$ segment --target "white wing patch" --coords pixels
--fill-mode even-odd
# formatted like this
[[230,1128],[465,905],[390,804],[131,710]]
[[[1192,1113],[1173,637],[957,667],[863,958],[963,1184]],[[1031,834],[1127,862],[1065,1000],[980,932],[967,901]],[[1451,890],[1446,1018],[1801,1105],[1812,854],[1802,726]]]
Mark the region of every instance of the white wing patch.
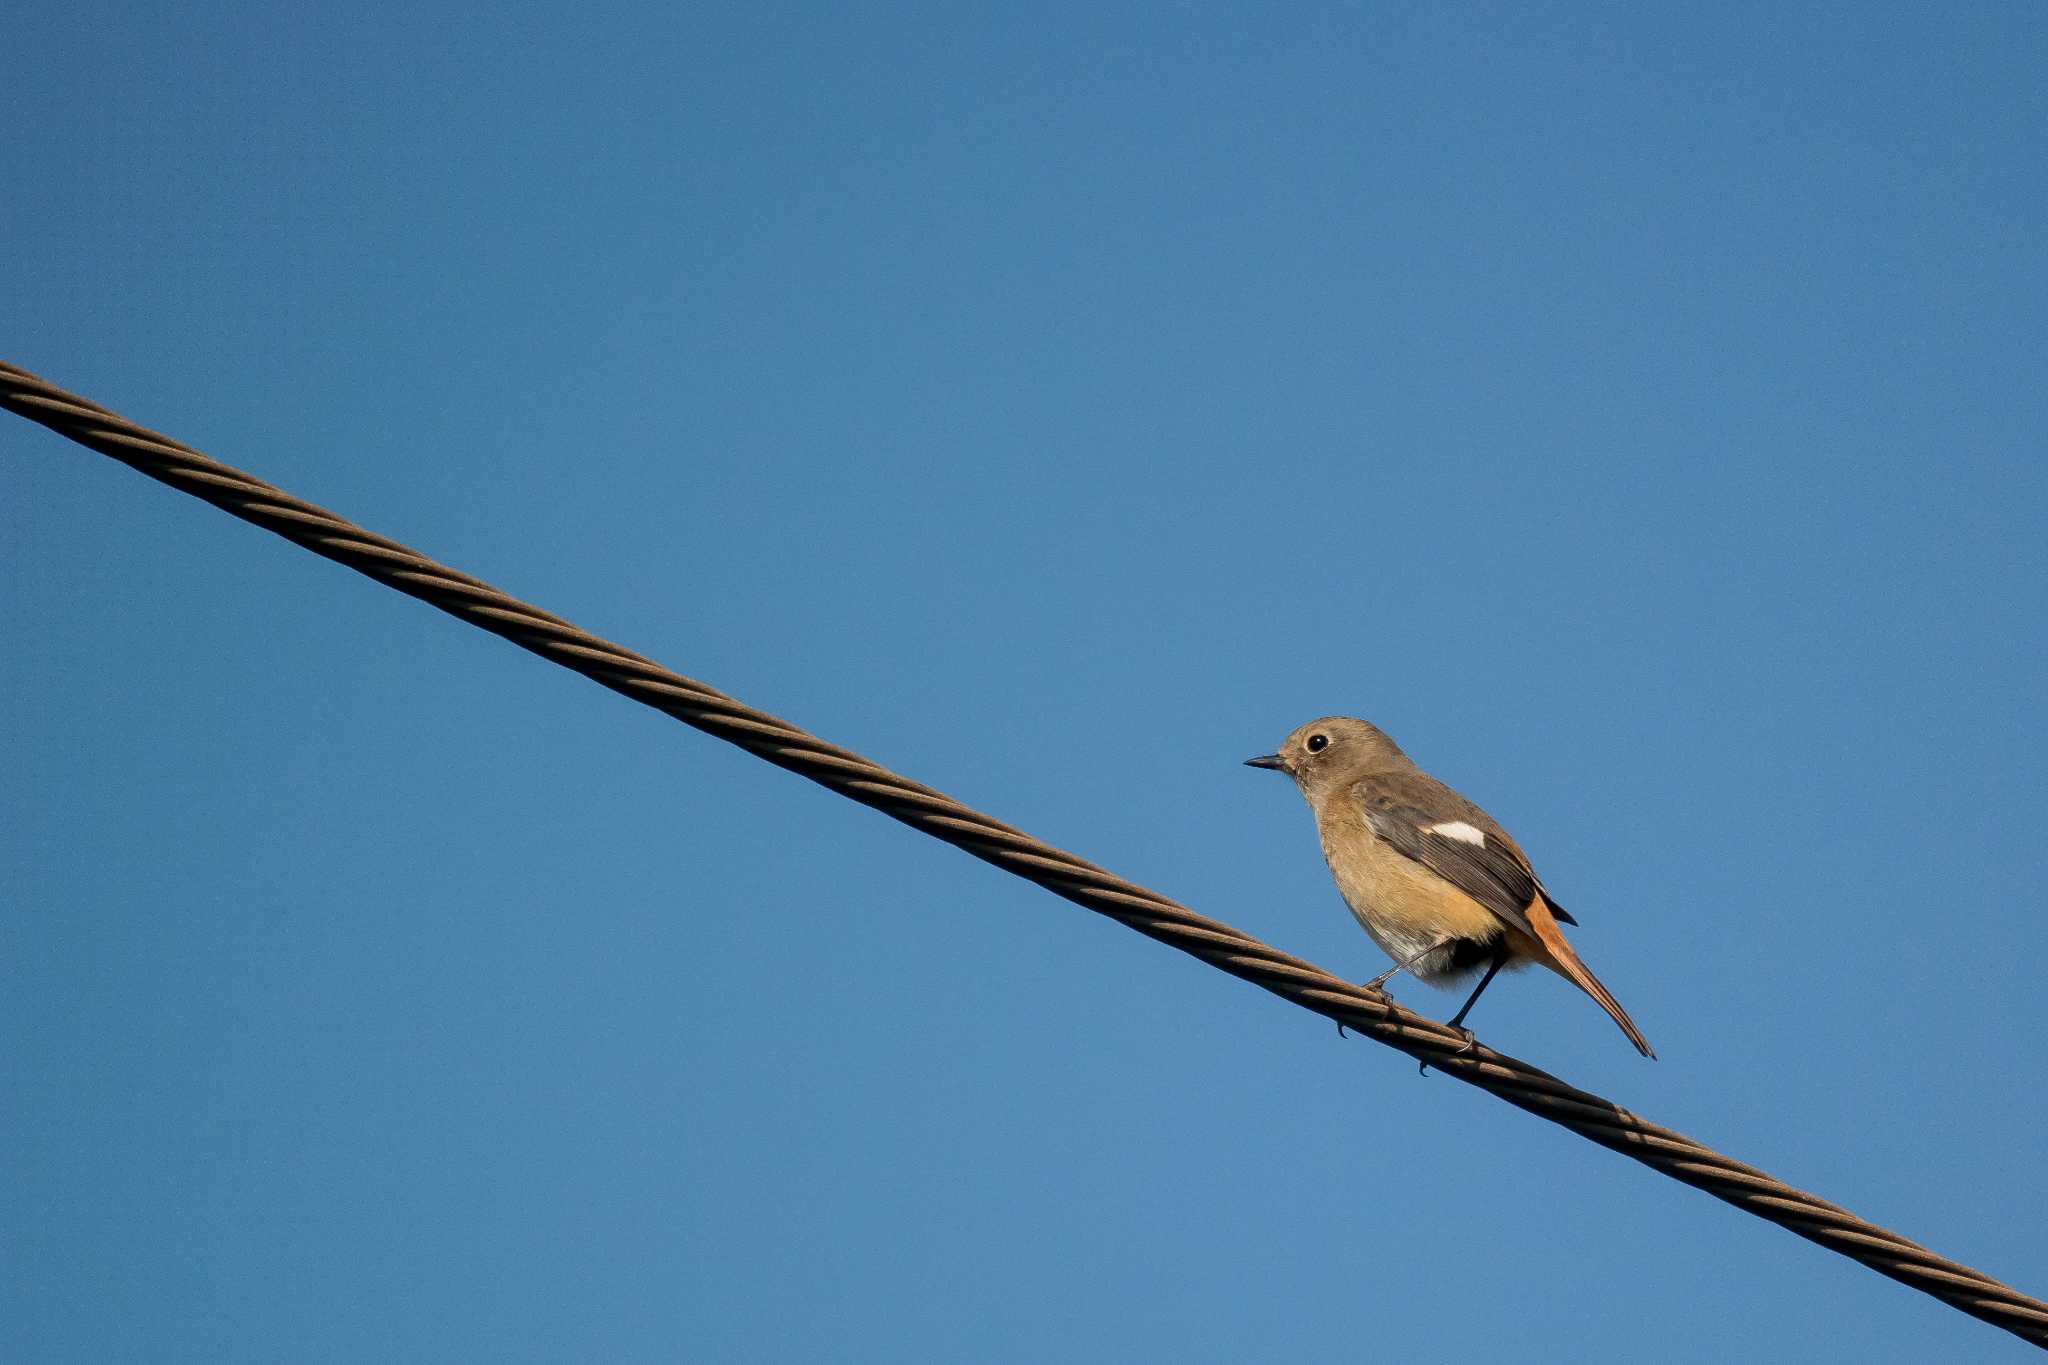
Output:
[[1450,821],[1426,827],[1425,832],[1483,847],[1486,841],[1484,832],[1463,821]]

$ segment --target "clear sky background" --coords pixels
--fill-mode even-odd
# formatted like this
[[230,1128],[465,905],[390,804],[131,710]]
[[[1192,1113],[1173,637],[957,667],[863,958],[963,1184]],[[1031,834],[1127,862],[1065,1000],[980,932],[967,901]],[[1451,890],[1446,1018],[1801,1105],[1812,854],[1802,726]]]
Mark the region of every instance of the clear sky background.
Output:
[[[1473,1017],[1485,1039],[2035,1292],[2048,1291],[2043,665],[2048,655],[2048,11],[2036,5],[1135,7],[398,7],[205,5],[17,9],[6,28],[1,355],[1333,969],[1363,979],[1386,964],[1344,913],[1289,784],[1238,765],[1318,713],[1362,713],[1509,826],[1583,925],[1576,942],[1660,1049],[1645,1063],[1588,1000],[1546,975],[1497,984]],[[1236,982],[9,417],[0,434],[0,1357],[13,1361],[2023,1360],[2019,1342]],[[1457,1000],[1405,981],[1396,994],[1441,1018]]]

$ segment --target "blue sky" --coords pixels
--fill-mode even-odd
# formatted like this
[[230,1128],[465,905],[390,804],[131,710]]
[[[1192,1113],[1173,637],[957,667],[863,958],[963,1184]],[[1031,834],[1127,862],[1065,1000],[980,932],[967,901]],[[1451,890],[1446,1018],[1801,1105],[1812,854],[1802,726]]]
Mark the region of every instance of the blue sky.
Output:
[[[2042,904],[2048,393],[2048,13],[1992,4],[1922,7],[733,7],[45,7],[13,17],[1,63],[5,357],[1322,964],[1363,979],[1386,964],[1345,915],[1287,784],[1238,764],[1318,713],[1365,714],[1512,829],[1582,925],[1575,941],[1660,1050],[1647,1064],[1563,981],[1511,978],[1473,1016],[1485,1039],[2035,1292],[2048,1290]],[[17,1361],[1235,1360],[1360,1352],[1395,1360],[2025,1359],[2021,1343],[1371,1045],[17,421],[0,422],[0,1081],[0,1354]],[[1441,1017],[1457,1000],[1405,982],[1400,997]]]

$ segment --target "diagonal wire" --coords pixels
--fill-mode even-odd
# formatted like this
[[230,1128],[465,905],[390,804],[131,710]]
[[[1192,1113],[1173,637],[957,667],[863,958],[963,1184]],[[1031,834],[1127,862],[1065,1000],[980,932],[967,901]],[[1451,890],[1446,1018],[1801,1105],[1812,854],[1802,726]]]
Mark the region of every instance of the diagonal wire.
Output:
[[2048,1305],[1955,1261],[1505,1054],[1467,1043],[1466,1036],[1110,872],[642,656],[151,430],[5,362],[0,362],[0,405],[59,434],[669,715],[1281,997],[1386,1044],[1519,1107],[2046,1349]]

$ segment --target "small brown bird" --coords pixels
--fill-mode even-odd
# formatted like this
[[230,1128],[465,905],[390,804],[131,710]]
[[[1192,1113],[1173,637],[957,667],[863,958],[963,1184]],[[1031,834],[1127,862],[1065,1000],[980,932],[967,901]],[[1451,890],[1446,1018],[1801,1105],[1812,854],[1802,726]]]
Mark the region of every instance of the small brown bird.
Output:
[[1364,985],[1373,990],[1404,969],[1431,985],[1450,986],[1484,966],[1484,974],[1449,1025],[1457,1029],[1499,970],[1540,963],[1573,982],[1605,1010],[1644,1057],[1656,1055],[1621,1005],[1580,959],[1557,926],[1577,923],[1546,891],[1517,843],[1483,810],[1421,769],[1386,735],[1367,721],[1349,717],[1325,717],[1295,729],[1277,753],[1247,760],[1248,765],[1282,771],[1294,779],[1314,813],[1324,854],[1342,895],[1362,927],[1396,964]]

